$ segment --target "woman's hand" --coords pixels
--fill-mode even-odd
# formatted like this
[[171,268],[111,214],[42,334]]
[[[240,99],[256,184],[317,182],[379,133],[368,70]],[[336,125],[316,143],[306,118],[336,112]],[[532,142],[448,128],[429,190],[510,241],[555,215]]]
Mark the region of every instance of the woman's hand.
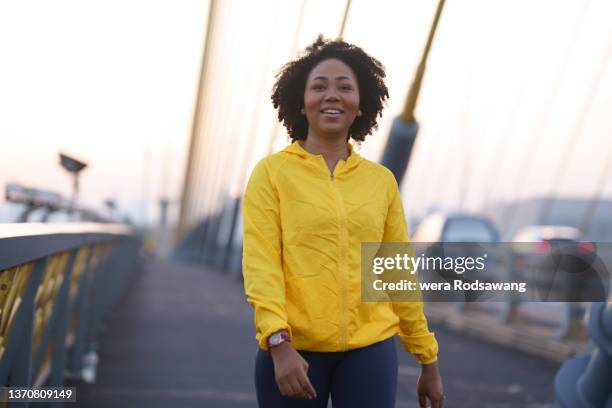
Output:
[[281,394],[288,397],[299,399],[306,399],[310,400],[316,398],[316,392],[307,375],[308,368],[308,364],[299,353],[295,350],[290,342],[285,342],[269,349],[274,364],[275,378]]
[[434,363],[422,365],[421,374],[418,380],[417,387],[417,391],[419,399],[419,406],[423,408],[427,406],[427,399],[431,400],[431,408],[443,408],[444,397],[442,381],[438,369],[437,362]]

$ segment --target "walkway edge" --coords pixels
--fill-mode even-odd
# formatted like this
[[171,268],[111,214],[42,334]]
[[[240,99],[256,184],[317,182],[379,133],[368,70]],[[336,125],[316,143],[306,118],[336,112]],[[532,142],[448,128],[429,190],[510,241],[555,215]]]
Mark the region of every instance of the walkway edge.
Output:
[[496,344],[537,356],[556,363],[560,363],[585,351],[588,347],[588,343],[566,343],[556,339],[552,335],[547,335],[524,326],[506,325],[492,316],[484,317],[481,313],[474,315],[470,312],[461,312],[455,307],[450,307],[440,304],[428,303],[426,313],[427,317],[430,322],[446,327],[457,332],[468,334]]

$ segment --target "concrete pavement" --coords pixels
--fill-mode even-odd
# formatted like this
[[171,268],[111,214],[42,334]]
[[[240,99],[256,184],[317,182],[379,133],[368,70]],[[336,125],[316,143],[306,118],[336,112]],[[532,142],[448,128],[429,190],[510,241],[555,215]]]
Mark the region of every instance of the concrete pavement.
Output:
[[[99,349],[100,360],[96,385],[73,383],[77,387],[77,407],[214,407],[257,407],[252,375],[256,348],[251,308],[245,301],[241,283],[218,272],[180,264],[152,262],[144,273],[131,286],[126,297],[118,304],[106,331],[102,334]],[[447,407],[547,407],[553,399],[553,379],[558,365],[433,325],[440,344],[440,362],[447,398]],[[396,339],[400,363],[397,407],[416,407],[415,386],[419,371],[416,361],[403,351]]]

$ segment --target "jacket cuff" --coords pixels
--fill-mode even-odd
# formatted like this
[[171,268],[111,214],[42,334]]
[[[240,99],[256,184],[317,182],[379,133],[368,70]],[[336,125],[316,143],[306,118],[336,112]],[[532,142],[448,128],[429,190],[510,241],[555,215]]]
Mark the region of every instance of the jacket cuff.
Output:
[[400,333],[399,335],[403,346],[406,351],[414,355],[417,360],[422,364],[429,364],[434,362],[437,360],[438,348],[438,344],[436,340],[434,332],[427,332],[427,333],[416,335],[407,335]]
[[260,333],[256,336],[259,343],[260,348],[266,351],[268,350],[268,338],[273,334],[279,331],[283,330],[287,331],[290,339],[293,340],[292,332],[290,327],[287,323],[283,323],[279,322],[279,323],[272,325],[268,326],[266,330]]

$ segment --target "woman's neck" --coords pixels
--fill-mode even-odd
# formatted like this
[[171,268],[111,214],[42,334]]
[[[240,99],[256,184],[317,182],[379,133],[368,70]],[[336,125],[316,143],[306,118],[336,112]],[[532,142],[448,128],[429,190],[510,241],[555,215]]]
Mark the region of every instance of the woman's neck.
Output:
[[326,161],[329,162],[335,163],[340,160],[346,160],[349,155],[349,151],[346,144],[346,138],[324,138],[309,132],[308,137],[300,144],[304,149],[310,153],[317,155],[322,154]]

